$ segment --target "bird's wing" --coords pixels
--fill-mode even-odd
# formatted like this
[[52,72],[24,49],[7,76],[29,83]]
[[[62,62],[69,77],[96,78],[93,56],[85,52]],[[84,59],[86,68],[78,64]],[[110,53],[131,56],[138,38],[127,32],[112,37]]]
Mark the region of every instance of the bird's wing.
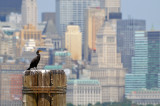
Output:
[[37,63],[37,57],[38,59],[37,55],[34,59],[33,57],[33,61],[32,59],[30,66],[32,67],[36,67],[35,66]]
[[37,56],[34,58],[33,59],[31,62],[32,63],[36,62],[37,60]]

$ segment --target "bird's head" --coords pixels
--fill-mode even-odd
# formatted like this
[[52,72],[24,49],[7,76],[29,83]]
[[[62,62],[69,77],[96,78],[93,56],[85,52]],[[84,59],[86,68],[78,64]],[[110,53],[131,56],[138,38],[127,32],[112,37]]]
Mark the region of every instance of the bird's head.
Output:
[[41,50],[37,50],[36,54],[39,55],[40,52],[44,52]]

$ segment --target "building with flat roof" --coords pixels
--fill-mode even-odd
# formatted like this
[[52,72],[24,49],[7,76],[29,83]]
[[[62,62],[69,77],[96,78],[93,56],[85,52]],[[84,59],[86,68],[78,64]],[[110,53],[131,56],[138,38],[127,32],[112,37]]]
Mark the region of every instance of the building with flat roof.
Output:
[[136,40],[135,35],[135,31],[145,31],[146,29],[146,25],[145,20],[129,19],[125,20],[118,20],[117,23],[117,47],[118,45],[117,49],[119,53],[121,53],[122,62],[124,67],[125,68],[126,68],[128,73],[131,73],[132,71],[132,57],[134,56],[135,52],[135,38]]
[[67,30],[65,34],[65,47],[71,54],[72,61],[73,60],[82,60],[82,33],[80,31],[80,27],[77,25],[68,25],[67,28]]
[[79,106],[77,105],[87,106],[89,103],[94,104],[98,102],[102,103],[102,95],[101,88],[100,84],[98,80],[68,80],[67,83],[67,103],[72,103],[74,105]]
[[158,85],[158,73],[160,73],[160,31],[149,31],[147,32],[148,42],[148,66],[147,81],[147,88],[149,89],[154,88],[156,87],[157,89]]
[[146,78],[147,80],[146,75],[147,72],[148,74],[148,39],[146,35],[146,32],[144,31],[136,31],[134,37],[135,35],[134,48],[135,46],[134,52],[135,50],[135,54],[132,58],[132,73],[128,74],[126,74],[125,79],[125,96],[126,96],[131,92],[138,89],[145,88],[146,88],[146,82],[147,84]]
[[67,68],[71,69],[72,68],[72,64],[71,53],[67,51],[55,51],[53,54],[53,58],[52,61],[53,59],[53,64],[56,64],[54,65],[59,64],[57,65],[62,65],[63,69]]
[[144,105],[151,104],[155,105],[160,104],[160,89],[153,89],[149,90],[145,89],[137,89],[139,90],[135,90],[130,93],[127,97],[129,99],[134,103],[138,104],[139,105]]
[[160,65],[159,58],[159,53],[160,41],[159,39],[160,35],[160,31],[147,31],[149,32],[143,31],[137,31],[135,34],[135,54],[132,58],[132,73],[130,74],[126,74],[125,85],[125,96],[128,97],[128,96],[131,92],[136,90],[138,89],[145,88],[147,89],[160,88],[160,72],[159,63]]

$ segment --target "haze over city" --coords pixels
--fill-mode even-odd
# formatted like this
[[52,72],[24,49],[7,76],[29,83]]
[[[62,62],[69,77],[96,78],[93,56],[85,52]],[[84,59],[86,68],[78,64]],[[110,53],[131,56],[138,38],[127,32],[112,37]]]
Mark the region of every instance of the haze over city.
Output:
[[[121,0],[121,10],[123,14],[123,19],[133,18],[134,19],[142,19],[146,20],[147,25],[147,29],[150,30],[154,25],[155,30],[159,30],[160,28],[160,13],[159,15],[160,8],[159,3],[160,5],[160,0]],[[40,17],[42,12],[47,12],[45,11],[54,12],[56,11],[55,6],[55,0],[36,0],[38,1],[39,15],[39,22],[41,19]]]
[[160,106],[160,13],[160,0],[78,0],[0,0],[0,106],[83,106]]

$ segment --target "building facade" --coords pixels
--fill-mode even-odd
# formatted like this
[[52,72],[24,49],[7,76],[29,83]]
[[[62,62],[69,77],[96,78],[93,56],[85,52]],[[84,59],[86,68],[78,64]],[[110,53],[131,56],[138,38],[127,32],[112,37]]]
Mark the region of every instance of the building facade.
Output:
[[22,16],[22,24],[23,26],[29,24],[33,24],[31,25],[37,26],[37,19],[38,21],[37,14],[37,0],[22,0],[22,6],[21,10]]
[[77,25],[68,25],[67,28],[67,30],[65,34],[65,47],[71,54],[71,58],[74,60],[81,60],[82,58],[82,33],[80,31],[80,27]]
[[19,53],[17,54],[21,55],[22,51],[22,49],[24,46],[26,42],[27,41],[31,39],[32,39],[36,42],[36,46],[40,46],[43,45],[43,41],[42,36],[43,38],[42,33],[43,32],[37,29],[36,28],[36,27],[31,24],[27,25],[25,25],[21,31],[20,31],[18,35],[17,33],[17,36],[19,39],[18,43],[17,41],[18,45],[17,43],[17,48],[19,48]]
[[72,103],[74,105],[79,106],[77,105],[87,106],[89,103],[94,104],[98,102],[102,103],[101,96],[102,95],[101,88],[100,84],[98,80],[69,80],[67,83],[68,87],[67,85],[67,103]]
[[100,0],[100,4],[102,8],[105,8],[105,12],[108,20],[111,19],[112,19],[113,15],[115,18],[115,15],[114,13],[120,13],[118,14],[116,16],[120,17],[118,16],[121,16],[120,12],[121,10],[121,0]]
[[22,19],[22,18],[21,14],[15,13],[11,12],[13,13],[11,13],[6,17],[6,21],[10,23],[21,25]]
[[84,50],[84,56],[85,60],[91,60],[90,57],[91,59],[90,55],[91,57],[91,51],[95,49],[96,49],[96,35],[103,23],[105,19],[105,11],[104,9],[96,8],[89,8],[88,10],[87,8],[85,15],[86,13],[85,18],[86,16],[85,25],[85,40],[84,45],[85,43]]
[[[120,53],[117,53],[117,49],[116,32],[116,20],[113,20],[107,21],[107,18],[106,20],[102,26],[97,34],[96,43],[96,53],[92,53],[94,54],[92,57],[93,58],[92,61],[91,65],[89,69],[91,70],[91,79],[98,79],[102,87],[102,102],[118,102],[123,101],[124,96],[125,78],[125,70],[121,62],[121,57]],[[96,64],[96,59],[98,62],[97,66]],[[96,55],[97,54],[97,57]]]
[[149,89],[158,88],[160,87],[160,79],[159,72],[160,74],[159,67],[159,46],[160,44],[159,39],[160,35],[160,31],[147,31],[149,32],[141,31],[137,31],[135,34],[135,55],[136,56],[132,57],[132,74],[128,74],[126,75],[125,84],[126,85],[125,88],[126,88],[125,91],[126,97],[133,91],[143,88]]
[[100,29],[98,33],[97,34],[96,46],[97,50],[98,58],[99,67],[102,68],[107,68],[105,67],[110,68],[110,67],[113,68],[122,68],[123,66],[123,64],[121,62],[121,54],[119,53],[117,53],[117,43],[116,38],[117,40],[116,35],[116,25],[117,21],[115,20],[111,20],[109,21],[105,21],[103,25]]
[[52,21],[49,17],[49,21],[48,18],[45,19],[48,20],[46,25],[43,31],[43,34],[45,34],[47,39],[52,39],[52,44],[53,42],[54,48],[55,50],[59,50],[62,49],[62,45],[64,42],[63,38],[62,40],[63,37],[58,35],[57,29],[55,24],[55,20],[54,22],[52,18]]
[[122,57],[122,61],[123,65],[128,71],[130,74],[132,70],[132,65],[131,61],[133,56],[134,56],[134,51],[135,35],[135,31],[145,31],[146,27],[145,20],[137,20],[133,19],[129,19],[127,20],[118,20],[117,25],[117,40],[118,52],[121,53]]
[[14,47],[15,46],[14,43],[15,45],[14,39],[15,38],[9,35],[6,35],[5,32],[6,32],[7,34],[7,31],[4,32],[4,31],[1,31],[0,29],[0,55],[3,56],[8,56],[13,57],[17,54],[15,54],[16,52],[14,51],[16,51]]
[[79,25],[80,27],[80,33],[81,31],[84,35],[84,25],[85,19],[84,15],[85,9],[88,9],[90,7],[100,7],[100,1],[98,0],[56,0],[56,12],[57,26],[59,29],[58,28],[59,35],[65,36],[64,35],[67,29],[67,25],[69,25],[72,21],[74,24],[75,25]]
[[5,20],[6,22],[7,14],[8,16],[11,12],[18,13],[20,14],[21,12],[21,8],[22,0],[13,0],[15,1],[7,0],[1,0],[0,3],[0,21],[4,22]]
[[146,32],[144,31],[136,31],[135,34],[134,48],[135,54],[132,58],[132,73],[128,74],[126,74],[125,81],[125,94],[126,96],[131,92],[138,89],[145,88],[146,88],[146,82],[147,84],[146,77],[146,73],[148,73],[148,39],[146,35]]
[[139,105],[144,105],[151,104],[155,105],[160,104],[160,90],[158,89],[153,89],[149,90],[145,89],[141,89],[133,91],[126,97],[129,99],[134,103],[138,104]]
[[64,69],[68,68],[71,69],[73,64],[72,65],[71,53],[67,51],[55,51],[53,55],[53,64],[55,64],[62,65]]
[[146,88],[146,74],[126,74],[125,77],[125,97],[127,97],[132,91],[141,89],[142,88]]
[[26,68],[25,69],[25,64],[11,64],[5,63],[7,64],[0,64],[0,95],[1,93],[0,98],[0,105],[3,106],[22,106],[22,80],[23,72]]
[[158,73],[160,73],[160,54],[159,56],[160,52],[160,31],[149,31],[147,32],[148,42],[148,66],[147,81],[147,88],[149,89],[153,88],[157,88],[158,86]]

